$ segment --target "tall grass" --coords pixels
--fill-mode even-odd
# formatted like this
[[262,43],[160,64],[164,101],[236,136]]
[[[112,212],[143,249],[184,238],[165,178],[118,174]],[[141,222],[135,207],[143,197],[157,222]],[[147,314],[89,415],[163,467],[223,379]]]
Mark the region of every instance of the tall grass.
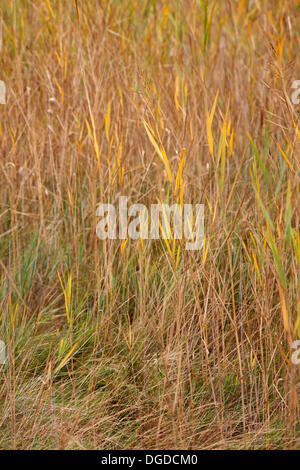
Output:
[[[1,78],[7,85],[7,104],[0,107],[0,336],[7,344],[7,364],[0,366],[0,447],[12,449],[104,449],[127,448],[249,449],[300,448],[299,367],[291,363],[291,343],[300,336],[300,263],[299,108],[290,102],[291,82],[299,78],[299,4],[298,0],[215,1],[124,0],[97,1],[43,0],[1,1]],[[203,203],[205,207],[205,239],[202,251],[183,251],[178,240],[99,240],[96,235],[96,209],[99,202],[116,203],[120,194],[128,196],[130,203]]]

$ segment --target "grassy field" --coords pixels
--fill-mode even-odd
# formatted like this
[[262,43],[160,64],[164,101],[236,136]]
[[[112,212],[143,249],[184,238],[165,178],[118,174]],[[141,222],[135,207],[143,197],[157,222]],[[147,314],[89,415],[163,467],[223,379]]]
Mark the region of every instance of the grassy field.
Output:
[[[300,233],[299,229],[300,183],[300,105],[292,103],[293,81],[300,78],[300,2],[296,0],[105,0],[13,0],[0,0],[0,79],[6,83],[6,104],[0,107],[0,339],[6,343],[7,362],[0,366],[0,449],[300,449],[299,365],[292,362],[292,343],[300,337]],[[96,233],[98,203],[116,203],[122,194],[132,203],[154,204],[159,202],[205,204],[205,239],[201,251],[184,251],[181,240],[98,240]]]

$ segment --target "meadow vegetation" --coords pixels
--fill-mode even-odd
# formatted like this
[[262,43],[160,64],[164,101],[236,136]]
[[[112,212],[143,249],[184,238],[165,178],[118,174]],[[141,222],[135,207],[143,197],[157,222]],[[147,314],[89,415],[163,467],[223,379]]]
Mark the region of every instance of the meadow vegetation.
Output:
[[[5,449],[300,449],[299,366],[291,362],[291,343],[300,338],[300,243],[299,220],[300,192],[300,105],[291,103],[292,82],[300,78],[300,2],[296,0],[88,0],[1,0],[0,55],[0,79],[6,83],[8,102],[0,107],[0,338],[7,344],[7,362],[0,366],[0,448]],[[205,240],[201,251],[184,251],[181,240],[98,240],[96,233],[98,203],[117,203],[119,195],[127,195],[129,203],[197,203],[205,205]]]

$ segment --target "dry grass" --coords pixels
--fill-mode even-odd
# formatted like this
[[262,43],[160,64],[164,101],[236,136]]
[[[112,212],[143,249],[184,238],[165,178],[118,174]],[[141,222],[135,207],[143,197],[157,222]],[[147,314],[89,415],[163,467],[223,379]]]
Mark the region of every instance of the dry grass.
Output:
[[[300,448],[299,425],[299,368],[291,363],[291,344],[300,334],[299,136],[298,119],[300,108],[291,103],[291,82],[300,78],[298,0],[195,1],[143,0],[135,1],[1,0],[1,78],[7,85],[7,105],[1,105],[0,149],[0,336],[7,344],[8,362],[0,368],[0,448],[35,449],[57,448],[138,449],[142,448],[233,449]],[[168,247],[163,240],[142,242],[100,241],[95,234],[97,203],[115,202],[122,193],[133,203],[177,202],[180,191],[185,202],[205,204],[205,243],[202,252],[178,251],[179,243]],[[147,134],[145,121],[165,150],[172,177],[172,183]],[[175,193],[175,181],[183,148],[186,152],[179,193]]]

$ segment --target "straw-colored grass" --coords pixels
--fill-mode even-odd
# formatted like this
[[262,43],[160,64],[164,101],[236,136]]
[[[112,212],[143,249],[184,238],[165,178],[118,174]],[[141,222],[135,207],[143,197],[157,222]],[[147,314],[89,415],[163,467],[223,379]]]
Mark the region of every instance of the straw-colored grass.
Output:
[[[198,0],[77,0],[1,0],[0,54],[0,77],[7,85],[7,104],[0,107],[0,338],[7,343],[7,363],[0,367],[0,447],[7,449],[169,449],[247,449],[300,448],[299,367],[291,362],[291,343],[300,336],[300,213],[299,107],[291,102],[292,82],[300,78],[300,48],[299,0],[214,1]],[[184,202],[205,204],[205,242],[201,251],[184,251],[177,241],[98,240],[96,209],[99,202],[117,203],[120,194],[127,195],[130,203]]]

